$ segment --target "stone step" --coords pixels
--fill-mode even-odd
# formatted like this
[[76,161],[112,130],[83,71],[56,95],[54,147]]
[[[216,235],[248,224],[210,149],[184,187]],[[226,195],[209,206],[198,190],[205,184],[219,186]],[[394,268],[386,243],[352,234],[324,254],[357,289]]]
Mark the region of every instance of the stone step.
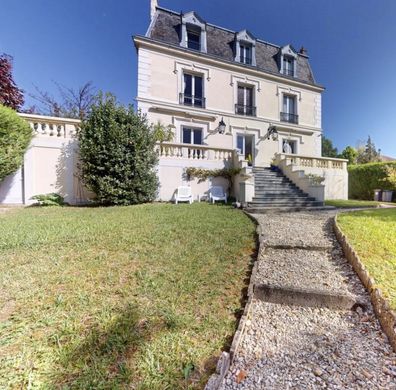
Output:
[[252,198],[252,202],[273,202],[282,201],[282,202],[286,201],[290,202],[299,201],[305,201],[303,202],[312,201],[316,201],[316,199],[312,197],[306,196],[271,196],[261,197],[255,196]]
[[275,202],[259,202],[255,201],[254,203],[253,201],[248,203],[248,207],[256,208],[259,207],[310,207],[323,206],[323,202],[318,201],[298,202],[281,202],[283,201]]
[[312,206],[306,207],[308,206],[288,207],[277,207],[279,206],[271,207],[266,206],[262,207],[256,207],[248,206],[246,209],[247,212],[254,214],[280,213],[284,213],[304,211],[325,211],[334,210],[335,208],[336,207],[328,206],[318,206],[310,207]]

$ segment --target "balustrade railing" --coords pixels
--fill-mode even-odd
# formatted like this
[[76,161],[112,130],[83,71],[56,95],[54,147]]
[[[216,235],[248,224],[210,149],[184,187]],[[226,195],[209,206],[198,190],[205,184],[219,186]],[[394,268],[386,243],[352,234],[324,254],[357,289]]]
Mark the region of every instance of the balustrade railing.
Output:
[[293,154],[277,153],[277,160],[280,161],[286,159],[287,162],[296,166],[300,166],[304,168],[310,168],[333,169],[337,169],[342,170],[346,169],[347,160],[323,157],[316,157]]
[[180,159],[197,160],[225,161],[231,161],[233,157],[233,150],[220,148],[210,147],[204,145],[186,144],[171,143],[165,142],[167,143],[161,143],[157,145],[157,150],[160,158]]
[[27,121],[30,125],[35,136],[39,137],[60,138],[74,138],[79,128],[81,123],[79,120],[75,119],[64,118],[39,115],[27,114],[20,113],[19,115]]

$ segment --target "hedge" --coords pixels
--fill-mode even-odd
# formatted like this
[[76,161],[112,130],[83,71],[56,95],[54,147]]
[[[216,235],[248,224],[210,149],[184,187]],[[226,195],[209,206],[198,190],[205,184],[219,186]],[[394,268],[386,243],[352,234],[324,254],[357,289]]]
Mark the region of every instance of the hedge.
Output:
[[396,162],[380,162],[378,163],[372,163],[356,165],[351,165],[348,167],[349,179],[349,198],[353,199],[372,200],[375,189],[392,190],[396,191]]

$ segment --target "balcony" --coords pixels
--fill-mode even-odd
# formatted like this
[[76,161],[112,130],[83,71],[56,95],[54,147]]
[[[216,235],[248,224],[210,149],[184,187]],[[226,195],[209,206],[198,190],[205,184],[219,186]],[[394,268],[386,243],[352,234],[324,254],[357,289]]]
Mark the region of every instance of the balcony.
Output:
[[203,97],[196,96],[180,93],[179,96],[179,104],[181,104],[194,107],[205,108],[206,99]]
[[235,113],[239,115],[252,116],[256,116],[256,107],[254,106],[245,105],[235,104]]
[[298,115],[291,113],[284,112],[280,112],[280,119],[281,121],[296,124],[298,124]]

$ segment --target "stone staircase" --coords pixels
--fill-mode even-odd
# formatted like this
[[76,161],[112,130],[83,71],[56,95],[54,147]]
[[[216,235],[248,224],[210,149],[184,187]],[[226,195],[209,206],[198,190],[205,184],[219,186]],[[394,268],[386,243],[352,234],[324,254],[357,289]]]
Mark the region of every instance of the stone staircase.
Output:
[[305,193],[300,189],[279,170],[275,168],[253,167],[253,171],[255,184],[255,195],[250,203],[248,203],[246,210],[252,213],[258,213],[270,211],[288,211],[315,210],[325,208],[323,202],[319,201]]

